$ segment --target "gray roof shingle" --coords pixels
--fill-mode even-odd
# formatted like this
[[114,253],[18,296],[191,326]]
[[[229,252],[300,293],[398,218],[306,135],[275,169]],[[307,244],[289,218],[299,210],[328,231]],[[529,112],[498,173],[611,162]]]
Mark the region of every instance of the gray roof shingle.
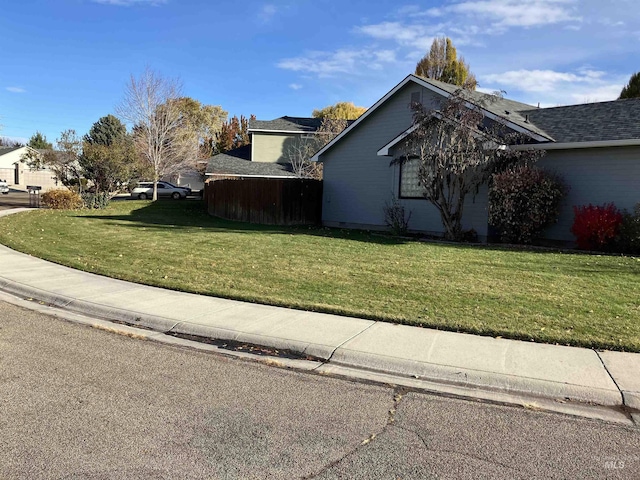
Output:
[[7,154],[11,152],[19,149],[24,147],[0,147],[0,156]]
[[247,145],[230,151],[216,155],[210,158],[206,170],[206,174],[217,175],[232,175],[263,176],[267,177],[272,176],[287,176],[296,177],[291,171],[291,165],[287,164],[256,162],[251,162],[251,145]]
[[[493,114],[509,121],[532,132],[547,138],[552,139],[552,137],[542,128],[528,120],[522,112],[533,110],[537,110],[534,106],[495,95],[488,94],[477,91],[464,91],[471,102],[483,108]],[[460,89],[460,86],[450,84],[423,77],[418,77],[422,80],[448,93],[454,93]]]
[[525,110],[520,112],[521,115],[528,115],[529,121],[550,134],[557,143],[640,139],[640,98],[620,100],[556,107]]
[[[558,143],[636,139],[640,139],[640,98],[544,108],[539,108],[504,98],[491,99],[493,96],[480,92],[472,91],[468,93],[473,101],[492,113],[508,120],[519,126],[527,129]],[[461,87],[421,77],[421,79],[449,93],[453,93]]]
[[267,130],[278,131],[301,132],[314,132],[318,130],[323,120],[318,118],[296,117],[283,116],[283,117],[268,121],[260,120],[251,120],[249,124],[249,130]]

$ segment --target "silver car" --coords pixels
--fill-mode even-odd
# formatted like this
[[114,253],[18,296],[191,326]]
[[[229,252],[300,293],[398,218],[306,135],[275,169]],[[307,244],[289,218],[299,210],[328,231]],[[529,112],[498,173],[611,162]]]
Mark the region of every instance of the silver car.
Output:
[[[180,187],[164,181],[159,181],[157,184],[157,191],[158,197],[170,197],[174,199],[179,199],[186,198],[191,192],[191,188]],[[131,197],[143,200],[152,198],[153,192],[153,182],[140,182],[131,192]]]

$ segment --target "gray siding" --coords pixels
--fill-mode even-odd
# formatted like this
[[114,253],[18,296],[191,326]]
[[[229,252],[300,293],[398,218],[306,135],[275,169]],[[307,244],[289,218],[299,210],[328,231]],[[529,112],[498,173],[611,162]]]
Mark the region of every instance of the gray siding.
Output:
[[[422,90],[422,103],[430,109],[442,98],[428,90],[409,83],[361,123],[322,157],[324,168],[323,221],[325,225],[385,229],[383,209],[385,203],[399,196],[399,166],[390,167],[391,157],[376,156],[378,150],[412,125],[412,114],[410,109],[411,93]],[[412,213],[409,229],[433,233],[444,233],[438,211],[424,199],[400,199],[401,203]],[[486,189],[480,192],[474,200],[470,198],[465,207],[464,229],[474,228],[480,236],[485,236],[487,230]]]
[[552,239],[570,241],[576,240],[570,230],[574,219],[573,206],[590,204],[599,205],[612,202],[620,209],[632,210],[635,204],[640,202],[640,147],[619,147],[615,148],[601,148],[566,150],[549,150],[546,156],[538,162],[538,166],[547,170],[554,171],[563,176],[570,189],[568,195],[563,203],[559,222],[548,229],[545,233],[545,237]]
[[[409,106],[412,93],[421,88],[409,83],[356,127],[341,141],[321,157],[324,167],[323,223],[327,225],[379,229],[385,228],[383,206],[399,193],[399,166],[389,167],[392,157],[379,157],[375,152],[413,124]],[[537,166],[560,173],[571,189],[563,203],[559,222],[547,229],[543,236],[552,240],[575,241],[570,229],[573,222],[573,205],[614,203],[618,208],[631,210],[640,200],[640,147],[619,147],[564,150],[550,150]],[[409,228],[416,231],[444,233],[438,211],[424,199],[400,199],[406,210],[412,212]],[[487,236],[487,187],[483,186],[475,197],[470,196],[465,205],[463,228],[474,228],[481,239]],[[441,97],[423,88],[422,100],[425,105],[433,106]]]

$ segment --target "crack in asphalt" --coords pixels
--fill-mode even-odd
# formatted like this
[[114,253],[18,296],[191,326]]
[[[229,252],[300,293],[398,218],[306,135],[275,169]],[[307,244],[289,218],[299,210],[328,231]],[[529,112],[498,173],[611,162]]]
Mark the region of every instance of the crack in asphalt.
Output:
[[513,471],[517,468],[504,464],[500,462],[488,459],[478,456],[453,450],[439,449],[431,448],[428,444],[426,439],[418,432],[410,428],[398,425],[394,425],[395,428],[411,433],[419,439],[423,446],[425,451],[445,454],[456,455],[462,457],[501,467]]
[[372,434],[363,440],[354,448],[343,455],[338,459],[328,464],[315,473],[302,477],[303,480],[311,480],[326,472],[339,464],[344,460],[358,452],[363,447],[369,444],[394,425],[396,412],[402,400],[408,389],[401,387],[395,387],[393,391],[392,407],[387,411],[387,421],[383,428],[378,432]]

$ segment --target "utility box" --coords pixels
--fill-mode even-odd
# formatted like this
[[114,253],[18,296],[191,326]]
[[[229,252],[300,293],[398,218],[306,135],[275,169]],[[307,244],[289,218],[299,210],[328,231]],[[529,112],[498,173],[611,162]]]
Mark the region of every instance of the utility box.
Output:
[[28,185],[27,189],[29,193],[29,200],[31,208],[40,208],[40,193],[42,189],[42,186],[38,186]]

